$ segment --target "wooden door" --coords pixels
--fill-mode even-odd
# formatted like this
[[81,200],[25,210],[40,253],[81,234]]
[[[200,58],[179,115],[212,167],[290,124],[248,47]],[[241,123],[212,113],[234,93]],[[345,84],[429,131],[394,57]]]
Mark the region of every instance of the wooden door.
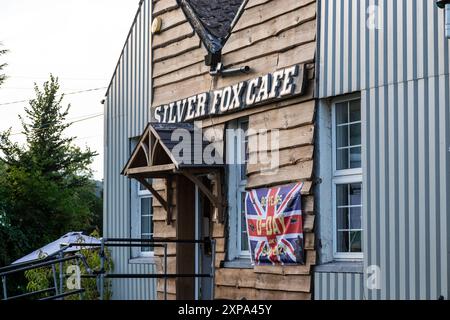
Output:
[[[176,223],[177,235],[177,239],[186,240],[195,240],[195,185],[188,179],[180,175],[181,176],[177,176],[177,192],[176,196],[177,210],[177,219]],[[177,274],[195,274],[195,244],[177,244],[176,249],[177,254],[176,263],[176,270]],[[176,296],[177,300],[194,300],[195,296],[195,278],[177,278],[176,285]]]

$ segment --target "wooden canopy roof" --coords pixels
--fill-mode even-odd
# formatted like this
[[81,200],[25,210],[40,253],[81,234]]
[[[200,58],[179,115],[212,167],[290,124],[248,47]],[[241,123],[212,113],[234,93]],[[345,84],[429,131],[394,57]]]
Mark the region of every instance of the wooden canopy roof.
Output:
[[194,124],[190,123],[165,124],[155,123],[149,123],[144,131],[121,174],[132,178],[137,175],[146,178],[164,178],[168,175],[176,173],[182,170],[193,169],[200,171],[203,169],[207,171],[213,168],[219,168],[223,167],[223,155],[218,155],[221,159],[218,164],[211,159],[205,149],[209,145],[208,141],[204,139],[200,129],[196,128]]
[[[156,123],[149,123],[145,129],[121,174],[137,180],[153,194],[165,209],[167,213],[167,223],[170,224],[172,206],[170,195],[165,200],[153,187],[147,178],[161,178],[166,180],[166,186],[168,193],[172,192],[171,181],[173,176],[179,174],[184,176],[194,183],[218,210],[219,217],[223,217],[223,210],[226,205],[223,201],[221,186],[221,176],[223,165],[223,155],[211,155],[204,150],[209,146],[209,142],[203,138],[202,132],[191,123],[164,124]],[[198,178],[198,174],[208,174],[212,172],[218,188],[218,195],[214,195]],[[215,164],[213,159],[221,161]],[[209,160],[208,156],[215,157]]]

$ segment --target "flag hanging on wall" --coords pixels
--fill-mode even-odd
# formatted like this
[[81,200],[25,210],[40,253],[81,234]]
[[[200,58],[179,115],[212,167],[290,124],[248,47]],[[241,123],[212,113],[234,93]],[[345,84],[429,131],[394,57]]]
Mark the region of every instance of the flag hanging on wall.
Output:
[[254,190],[247,192],[245,202],[245,210],[249,243],[252,259],[255,265],[279,265],[304,264],[303,220],[301,206],[301,191],[304,183],[300,183],[292,185]]

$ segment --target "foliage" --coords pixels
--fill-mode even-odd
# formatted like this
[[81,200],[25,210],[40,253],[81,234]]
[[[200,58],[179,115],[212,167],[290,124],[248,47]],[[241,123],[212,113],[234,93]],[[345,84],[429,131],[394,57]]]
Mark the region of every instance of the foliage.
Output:
[[44,83],[42,89],[35,85],[35,97],[25,109],[26,117],[21,119],[23,132],[26,136],[26,142],[23,146],[11,140],[11,129],[0,134],[0,208],[5,226],[0,227],[0,265],[4,265],[56,239],[70,231],[92,230],[96,227],[91,224],[99,213],[99,200],[95,195],[95,185],[92,181],[92,173],[89,167],[96,153],[89,149],[83,150],[73,144],[75,137],[67,137],[64,132],[71,124],[66,121],[70,106],[63,107],[62,102],[63,96],[58,97],[59,84],[57,78],[50,76],[50,80]]
[[94,187],[94,192],[89,191],[82,197],[90,204],[89,207],[91,211],[91,218],[89,221],[89,225],[86,225],[83,230],[88,234],[93,232],[97,230],[103,230],[103,191],[102,187],[98,186],[96,182],[92,180],[93,189]]
[[[19,257],[22,253],[22,249],[26,244],[27,238],[23,231],[17,226],[13,225],[11,221],[10,216],[7,209],[6,202],[2,195],[6,194],[5,189],[7,186],[0,182],[0,237],[1,241],[0,248],[0,265],[5,265],[5,262],[10,260],[10,257]],[[5,165],[0,162],[0,181],[3,179],[1,179],[5,174]]]
[[[27,291],[30,292],[42,290],[53,287],[53,273],[51,267],[44,267],[46,268],[33,269],[25,272],[25,276],[28,282],[27,285]],[[99,299],[99,294],[97,286],[97,280],[94,278],[83,278],[81,281],[81,288],[86,290],[82,295],[84,300],[95,300]],[[97,250],[81,250],[80,253],[85,257],[87,264],[91,270],[100,270],[101,261],[98,248]],[[105,271],[110,273],[113,269],[113,264],[109,250],[105,248]],[[111,299],[112,295],[111,282],[109,279],[105,279],[104,286],[104,299],[107,300]],[[63,269],[64,273],[70,265],[73,265],[75,260],[63,263]],[[80,295],[73,295],[64,298],[68,300],[80,300]],[[79,266],[82,275],[88,273],[84,265],[80,262]],[[90,235],[94,237],[99,237],[99,231],[95,231]],[[59,264],[56,264],[57,279],[59,279]],[[70,291],[65,281],[64,283],[64,292]]]
[[37,269],[32,269],[25,272],[25,276],[28,282],[26,288],[28,292],[32,292],[46,289],[51,287],[55,284],[52,284],[53,279],[53,275],[51,267],[44,267]]

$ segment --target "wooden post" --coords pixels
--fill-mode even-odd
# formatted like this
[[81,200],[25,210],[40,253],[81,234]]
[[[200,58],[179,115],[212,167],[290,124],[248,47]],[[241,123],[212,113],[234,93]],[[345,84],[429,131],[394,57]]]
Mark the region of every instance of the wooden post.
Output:
[[164,199],[152,186],[150,183],[148,183],[146,179],[141,177],[135,177],[136,181],[137,180],[150,191],[155,198],[159,201],[166,211],[167,212],[169,211],[168,207],[168,203]]
[[172,177],[170,176],[169,175],[166,179],[166,188],[167,200],[166,198],[167,204],[166,221],[167,225],[170,225],[172,222],[173,202],[173,194]]
[[223,195],[222,182],[222,175],[221,171],[217,171],[215,174],[215,180],[217,193],[218,203],[219,205],[217,209],[218,215],[217,220],[220,224],[224,224],[224,213],[226,209],[227,206],[225,198]]

